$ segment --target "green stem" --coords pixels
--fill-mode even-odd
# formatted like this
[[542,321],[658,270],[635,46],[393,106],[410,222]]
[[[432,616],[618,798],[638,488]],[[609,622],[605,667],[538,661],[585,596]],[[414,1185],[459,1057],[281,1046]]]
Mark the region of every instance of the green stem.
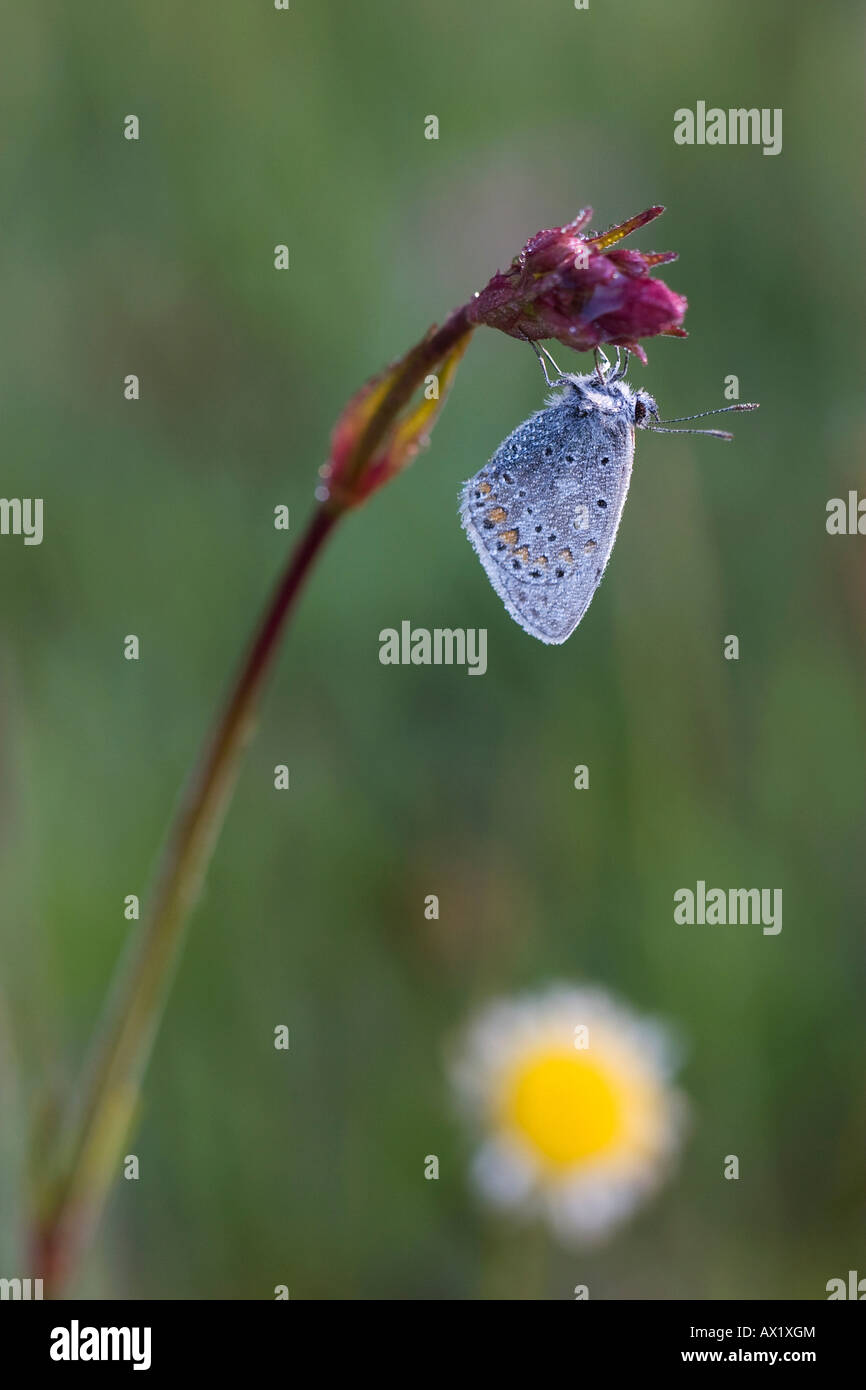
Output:
[[55,1296],[74,1275],[97,1224],[119,1164],[119,1157],[137,1108],[139,1092],[182,945],[186,923],[198,897],[235,785],[243,752],[252,732],[258,699],[292,611],[311,568],[337,521],[353,503],[353,491],[370,459],[428,372],[455,351],[460,352],[472,331],[465,305],[411,350],[395,369],[387,391],[357,440],[347,472],[330,499],[320,505],[290,559],[258,625],[249,650],[183,798],[165,845],[153,897],[120,966],[93,1044],[90,1061],[72,1104],[35,1217],[32,1239],[34,1267],[48,1296]]
[[60,1158],[60,1177],[50,1191],[45,1210],[38,1214],[34,1259],[50,1297],[67,1281],[97,1222],[116,1169],[118,1155],[136,1110],[139,1086],[148,1062],[184,936],[184,928],[197,899],[236,782],[241,756],[251,735],[258,697],[279,645],[280,638],[312,564],[340,515],[323,504],[314,514],[270,600],[249,651],[181,803],[165,849],[153,899],[116,977]]

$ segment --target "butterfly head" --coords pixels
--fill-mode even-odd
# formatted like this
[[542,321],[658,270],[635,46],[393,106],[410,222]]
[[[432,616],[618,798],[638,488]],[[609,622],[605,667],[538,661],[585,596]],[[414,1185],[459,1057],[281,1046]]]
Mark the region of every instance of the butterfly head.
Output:
[[582,414],[595,414],[610,421],[624,421],[634,427],[645,429],[652,428],[659,418],[658,407],[653,397],[644,389],[633,389],[622,377],[610,376],[603,380],[595,372],[584,375],[564,374],[561,380],[566,390],[556,398],[571,397]]
[[668,420],[661,419],[655,399],[643,388],[633,389],[623,378],[623,371],[614,371],[601,377],[595,372],[584,375],[563,373],[559,380],[576,399],[581,414],[597,413],[601,417],[624,419],[635,428],[664,433],[690,433],[730,440],[734,437],[728,432],[714,429],[670,428],[683,422],[731,411],[749,411],[759,408],[755,403],[739,403]]
[[654,399],[647,391],[640,389],[632,392],[626,387],[631,398],[630,404],[632,408],[633,422],[636,428],[652,428],[653,422],[659,421],[659,414],[657,405]]

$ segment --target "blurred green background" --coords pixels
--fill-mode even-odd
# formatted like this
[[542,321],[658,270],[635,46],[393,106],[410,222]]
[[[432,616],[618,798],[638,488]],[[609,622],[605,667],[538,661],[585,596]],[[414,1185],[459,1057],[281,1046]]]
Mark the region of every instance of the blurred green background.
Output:
[[[862,10],[859,5],[615,0],[412,4],[391,0],[161,5],[35,3],[6,10],[2,85],[2,494],[45,498],[43,546],[2,538],[0,853],[2,857],[2,1274],[26,1273],[18,1182],[27,1125],[71,1085],[126,933],[124,895],[143,895],[175,796],[287,547],[272,508],[288,503],[298,536],[334,420],[349,393],[508,262],[528,236],[592,203],[600,228],[660,201],[668,213],[633,244],[681,252],[663,278],[690,298],[688,341],[656,340],[632,375],[670,416],[719,404],[728,373],[763,410],[735,422],[736,444],[643,435],[614,561],[586,620],[566,647],[545,649],[507,618],[457,523],[457,489],[544,395],[529,349],[485,329],[476,333],[428,452],[339,531],[312,580],[284,650],[192,930],[150,1069],[136,1138],[142,1180],[118,1183],[78,1293],[128,1298],[268,1298],[284,1282],[294,1298],[565,1298],[583,1281],[594,1298],[824,1298],[825,1281],[863,1264],[864,621],[863,539],[825,534],[825,504],[862,481]],[[680,1029],[693,1128],[675,1181],[608,1245],[575,1254],[482,1211],[466,1184],[472,1147],[455,1114],[444,1062],[449,1039],[480,1003],[552,980],[597,982]],[[784,931],[676,926],[672,893],[703,878],[709,885],[784,888]],[[378,632],[407,618],[418,626],[487,627],[489,671],[380,666]],[[673,112],[696,104],[784,108],[784,152],[674,145]],[[290,765],[291,792],[273,790],[274,764]],[[122,659],[125,634],[140,635],[141,661]],[[291,1052],[273,1050],[276,1023],[291,1027]],[[122,399],[128,372],[141,375],[141,401]],[[291,270],[273,270],[273,246],[290,245]],[[425,1154],[440,1155],[440,1182],[423,1180]],[[740,1182],[722,1180],[727,1153],[740,1155]],[[128,112],[142,121],[138,144],[121,138]],[[590,790],[572,789],[574,764],[589,764]],[[740,661],[722,659],[725,634],[740,636]],[[423,918],[428,893],[440,895],[440,921]],[[440,117],[438,143],[422,134],[429,113]]]

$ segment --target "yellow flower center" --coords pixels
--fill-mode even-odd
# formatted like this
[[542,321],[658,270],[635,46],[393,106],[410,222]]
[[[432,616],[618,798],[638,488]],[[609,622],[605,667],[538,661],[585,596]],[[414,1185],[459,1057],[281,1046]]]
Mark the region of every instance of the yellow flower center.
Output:
[[513,1076],[506,1101],[506,1118],[551,1165],[569,1165],[599,1154],[611,1146],[621,1128],[621,1104],[609,1072],[579,1053],[544,1053],[527,1060]]

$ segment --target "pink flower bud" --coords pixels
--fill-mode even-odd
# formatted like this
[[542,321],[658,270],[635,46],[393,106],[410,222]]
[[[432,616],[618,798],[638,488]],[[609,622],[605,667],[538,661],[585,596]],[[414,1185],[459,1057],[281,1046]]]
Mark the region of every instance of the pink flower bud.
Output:
[[676,252],[646,253],[615,246],[622,238],[660,215],[664,208],[657,205],[602,234],[582,234],[593,213],[586,207],[572,222],[560,228],[541,231],[531,238],[506,272],[498,272],[468,307],[469,322],[494,327],[514,337],[533,340],[551,338],[582,352],[606,344],[627,347],[646,361],[639,339],[659,335],[686,336],[681,326],[688,301],[649,274],[653,266],[675,259]]

